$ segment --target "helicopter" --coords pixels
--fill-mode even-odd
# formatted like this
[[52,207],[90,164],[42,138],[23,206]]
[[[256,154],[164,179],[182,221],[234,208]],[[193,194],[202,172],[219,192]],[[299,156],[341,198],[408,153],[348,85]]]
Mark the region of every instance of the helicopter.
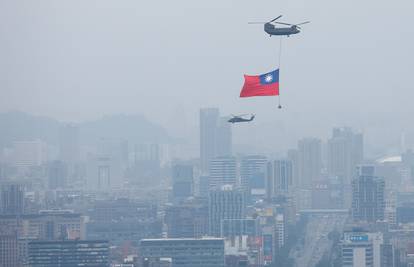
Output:
[[[264,31],[270,35],[271,36],[275,35],[278,36],[287,36],[289,37],[290,35],[297,34],[301,32],[301,28],[300,25],[304,25],[305,24],[310,23],[310,21],[306,21],[298,24],[292,24],[281,22],[275,21],[282,17],[282,14],[274,19],[268,22],[249,22],[249,24],[264,24]],[[284,25],[291,26],[289,27],[276,27],[275,23],[276,24]]]
[[247,122],[253,121],[255,117],[255,116],[253,113],[249,119],[244,118],[242,117],[247,115],[249,114],[244,114],[242,115],[237,115],[239,116],[232,115],[232,118],[228,120],[228,122],[234,124],[234,123]]

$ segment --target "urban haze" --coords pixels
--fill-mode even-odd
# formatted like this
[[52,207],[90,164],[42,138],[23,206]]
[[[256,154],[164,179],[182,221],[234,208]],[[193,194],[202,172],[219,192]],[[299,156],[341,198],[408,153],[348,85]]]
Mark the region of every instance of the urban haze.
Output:
[[[1,0],[0,5],[0,267],[88,266],[93,267],[346,267],[414,267],[414,138],[412,81],[414,36],[411,20],[414,4],[409,0],[392,1],[265,0],[191,1],[37,0]],[[240,98],[240,91],[245,84],[243,75],[260,75],[279,68],[279,96]],[[289,36],[270,36],[263,31],[263,25],[252,25],[248,22],[267,22],[283,14],[277,21],[294,24],[309,21],[299,33]]]

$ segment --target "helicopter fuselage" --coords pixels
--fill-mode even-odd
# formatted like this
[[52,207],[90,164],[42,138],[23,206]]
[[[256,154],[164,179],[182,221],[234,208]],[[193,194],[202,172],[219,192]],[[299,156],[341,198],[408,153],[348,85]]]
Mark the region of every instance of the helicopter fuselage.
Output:
[[227,121],[231,123],[248,122],[253,121],[255,116],[251,116],[251,117],[252,118],[248,119],[243,118],[236,116],[232,118]]
[[264,31],[270,35],[271,36],[275,35],[276,36],[289,36],[291,35],[300,33],[300,30],[296,27],[295,26],[289,27],[274,27],[276,26],[270,23],[266,23],[264,26]]

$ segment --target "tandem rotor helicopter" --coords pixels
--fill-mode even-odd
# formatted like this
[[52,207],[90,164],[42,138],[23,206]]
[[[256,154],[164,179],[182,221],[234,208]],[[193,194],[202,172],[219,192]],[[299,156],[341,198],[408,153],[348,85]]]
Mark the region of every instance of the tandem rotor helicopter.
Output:
[[[270,35],[271,36],[287,36],[289,37],[291,35],[300,33],[301,29],[300,25],[302,25],[310,23],[310,21],[306,21],[298,24],[293,24],[282,22],[276,21],[282,17],[282,14],[274,19],[268,22],[249,22],[249,24],[264,24],[264,31]],[[285,25],[291,27],[276,27],[275,23],[276,24]]]

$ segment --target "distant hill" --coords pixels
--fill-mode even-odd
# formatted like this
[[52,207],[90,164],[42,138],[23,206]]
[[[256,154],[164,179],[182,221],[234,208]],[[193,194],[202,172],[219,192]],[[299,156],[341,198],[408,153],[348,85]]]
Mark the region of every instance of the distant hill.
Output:
[[[149,121],[142,115],[112,115],[96,120],[79,123],[80,135],[81,142],[88,144],[93,143],[102,138],[117,140],[123,139],[131,142],[142,143],[157,143],[168,142],[170,139],[168,133],[164,128]],[[0,113],[0,149],[9,146],[14,141],[40,139],[50,144],[57,145],[59,129],[64,123],[51,118],[45,117],[35,116],[22,112],[8,112],[4,113]]]
[[154,143],[165,142],[169,140],[168,132],[161,126],[151,123],[143,115],[112,115],[110,116],[106,116],[100,119],[79,124],[80,128],[80,134],[83,141],[89,143],[93,142],[102,138],[115,140],[118,139],[122,139],[138,143],[144,143],[149,142]]
[[58,139],[58,131],[61,124],[57,121],[53,119],[45,117],[34,116],[26,113],[20,112],[9,112],[5,113],[0,113],[0,149],[10,145],[13,141],[26,140],[40,139],[52,144],[56,144]]

